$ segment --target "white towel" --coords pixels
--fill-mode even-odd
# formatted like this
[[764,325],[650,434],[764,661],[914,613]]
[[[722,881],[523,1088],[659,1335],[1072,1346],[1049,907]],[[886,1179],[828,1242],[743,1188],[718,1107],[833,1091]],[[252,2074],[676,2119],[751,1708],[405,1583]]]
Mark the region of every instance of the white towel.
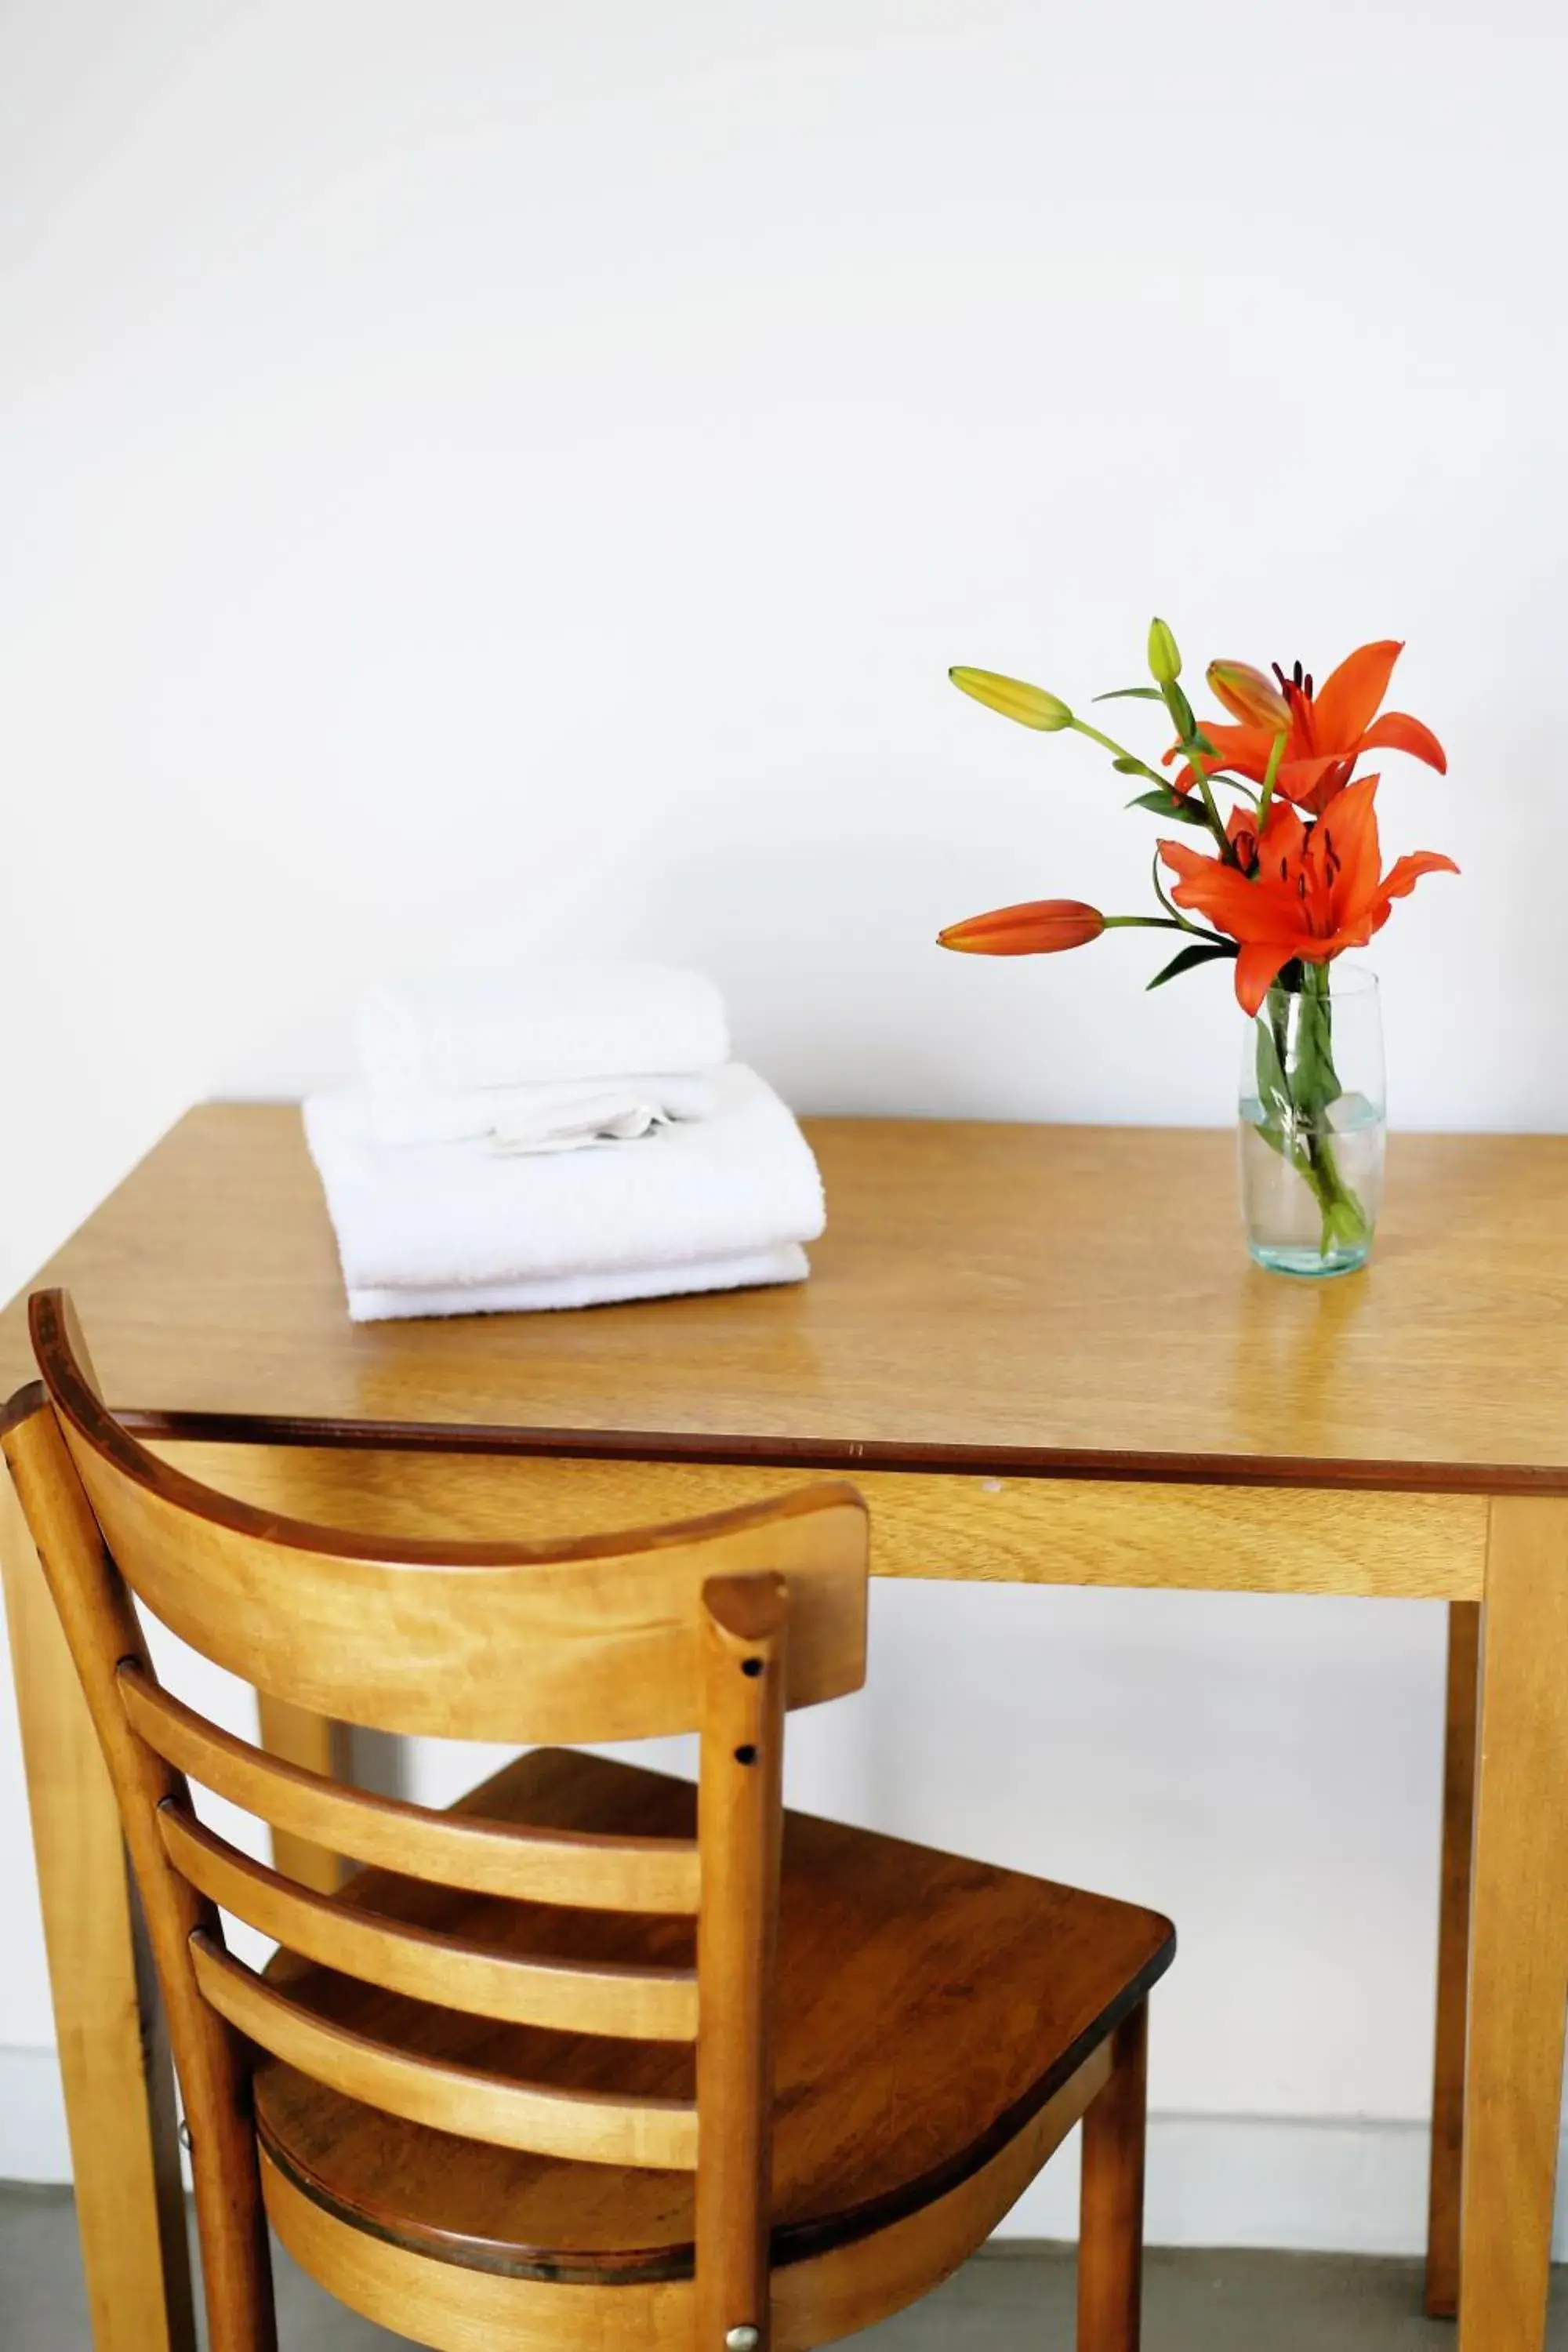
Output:
[[441,1289],[354,1288],[348,1292],[350,1317],[354,1321],[567,1309],[649,1297],[804,1282],[810,1273],[805,1249],[792,1243],[774,1249],[689,1263],[680,1266],[555,1276],[513,1283]]
[[439,1293],[611,1275],[652,1277],[775,1251],[816,1238],[826,1222],[820,1178],[809,1149],[786,1108],[753,1072],[732,1064],[714,1076],[718,1105],[711,1118],[660,1128],[636,1142],[561,1155],[511,1157],[494,1153],[484,1142],[387,1149],[374,1142],[363,1089],[317,1096],[305,1105],[306,1135],[323,1181],[350,1293]]
[[598,1079],[553,1080],[531,1085],[447,1090],[428,1087],[368,1092],[366,1107],[370,1133],[375,1143],[394,1147],[489,1139],[493,1150],[514,1151],[571,1149],[605,1139],[635,1139],[657,1125],[710,1117],[718,1108],[719,1095],[712,1075],[699,1072],[621,1076]]
[[730,1047],[722,999],[711,981],[695,971],[634,962],[541,962],[508,970],[415,978],[367,991],[359,1009],[359,1051],[363,1076],[374,1089],[506,1087],[527,1082],[703,1070],[727,1062]]

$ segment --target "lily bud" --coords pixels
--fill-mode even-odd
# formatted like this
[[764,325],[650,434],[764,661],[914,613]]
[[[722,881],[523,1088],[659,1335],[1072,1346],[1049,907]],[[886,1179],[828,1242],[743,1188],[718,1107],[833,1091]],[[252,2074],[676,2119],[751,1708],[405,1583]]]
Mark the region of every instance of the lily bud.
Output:
[[1058,731],[1072,725],[1074,714],[1066,703],[1048,691],[1002,675],[972,667],[955,667],[948,672],[953,683],[974,699],[1025,726],[1042,731]]
[[1182,665],[1178,647],[1168,624],[1157,617],[1151,622],[1148,641],[1148,661],[1150,671],[1156,683],[1163,687],[1174,684],[1180,676]]
[[1050,953],[1082,946],[1099,937],[1106,926],[1101,912],[1079,901],[1050,900],[1022,903],[999,908],[949,927],[939,934],[938,944],[957,951],[1001,956]]
[[1245,724],[1265,729],[1273,733],[1289,730],[1292,724],[1291,706],[1271,678],[1251,666],[1239,661],[1215,661],[1209,665],[1206,675],[1211,689],[1234,718]]

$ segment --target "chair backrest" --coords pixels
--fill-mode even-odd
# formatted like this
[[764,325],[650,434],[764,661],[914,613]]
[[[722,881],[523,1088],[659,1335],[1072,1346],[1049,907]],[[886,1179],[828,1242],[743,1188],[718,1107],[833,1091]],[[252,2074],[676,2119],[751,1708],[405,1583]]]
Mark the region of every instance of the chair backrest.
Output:
[[[777,1894],[784,1712],[858,1688],[865,1674],[867,1520],[852,1487],[821,1484],[753,1508],[567,1544],[387,1541],[287,1520],[204,1487],[144,1450],[105,1407],[65,1294],[43,1292],[29,1311],[42,1387],[14,1402],[4,1447],[104,1748],[142,1894],[191,2127],[214,2340],[269,2347],[270,2305],[246,2079],[248,2043],[368,2105],[449,2132],[548,2155],[695,2171],[699,2340],[754,2326],[767,2343],[767,2231],[772,2085],[769,2020]],[[694,1730],[701,1735],[696,1841],[531,1831],[432,1811],[337,1786],[235,1738],[165,1692],[153,1672],[131,1594],[192,1646],[279,1699],[383,1731],[517,1742],[607,1740]],[[696,1970],[530,1959],[416,1928],[313,1894],[245,1854],[196,1819],[189,1780],[293,1835],[407,1876],[523,1901],[696,1917]],[[425,2002],[563,2033],[696,2042],[695,2101],[563,2090],[442,2063],[331,2024],[225,1948],[219,1906],[305,1959]]]

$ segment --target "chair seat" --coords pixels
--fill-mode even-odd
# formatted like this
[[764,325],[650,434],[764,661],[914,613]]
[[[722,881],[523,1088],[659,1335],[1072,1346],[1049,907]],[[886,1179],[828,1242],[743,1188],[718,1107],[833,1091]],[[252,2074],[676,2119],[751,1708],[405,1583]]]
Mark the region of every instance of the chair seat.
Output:
[[[1021,2130],[1163,1973],[1175,1950],[1170,1923],[1143,1909],[792,1811],[785,1816],[779,1938],[773,2258],[780,2266],[868,2233],[932,2201],[986,2163]],[[302,2192],[340,2218],[414,2252],[510,2276],[610,2283],[690,2277],[693,2259],[693,2177],[517,2153],[389,2117],[262,2055],[254,2079],[258,2128],[268,2155]],[[268,1974],[319,2016],[423,2054],[542,2084],[690,2097],[694,2056],[689,2045],[636,2043],[526,2029],[417,2003],[279,1953]],[[338,1898],[356,1906],[521,1954],[679,1967],[695,1964],[695,1923],[508,1903],[375,1872],[358,1872]],[[688,1782],[572,1750],[535,1750],[464,1798],[456,1811],[489,1820],[627,1835],[694,1835],[696,1790]]]

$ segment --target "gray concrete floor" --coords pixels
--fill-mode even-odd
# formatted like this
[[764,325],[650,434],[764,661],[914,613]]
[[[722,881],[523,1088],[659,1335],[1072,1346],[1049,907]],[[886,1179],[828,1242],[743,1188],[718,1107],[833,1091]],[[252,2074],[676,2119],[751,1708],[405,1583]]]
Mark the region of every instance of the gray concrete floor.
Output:
[[[1421,2317],[1419,2266],[1407,2262],[1248,2252],[1155,2251],[1148,2256],[1144,2339],[1148,2352],[1401,2352],[1454,2345],[1453,2329]],[[938,2293],[860,2339],[878,2352],[1048,2352],[1073,2345],[1073,2250],[1012,2243],[982,2252]],[[0,2186],[0,2347],[6,2352],[90,2352],[71,2202],[67,2190]],[[383,2352],[404,2342],[356,2317],[325,2296],[279,2252],[276,2257],[282,2352]],[[1553,2352],[1568,2352],[1568,2276],[1554,2286],[1549,2343]]]

